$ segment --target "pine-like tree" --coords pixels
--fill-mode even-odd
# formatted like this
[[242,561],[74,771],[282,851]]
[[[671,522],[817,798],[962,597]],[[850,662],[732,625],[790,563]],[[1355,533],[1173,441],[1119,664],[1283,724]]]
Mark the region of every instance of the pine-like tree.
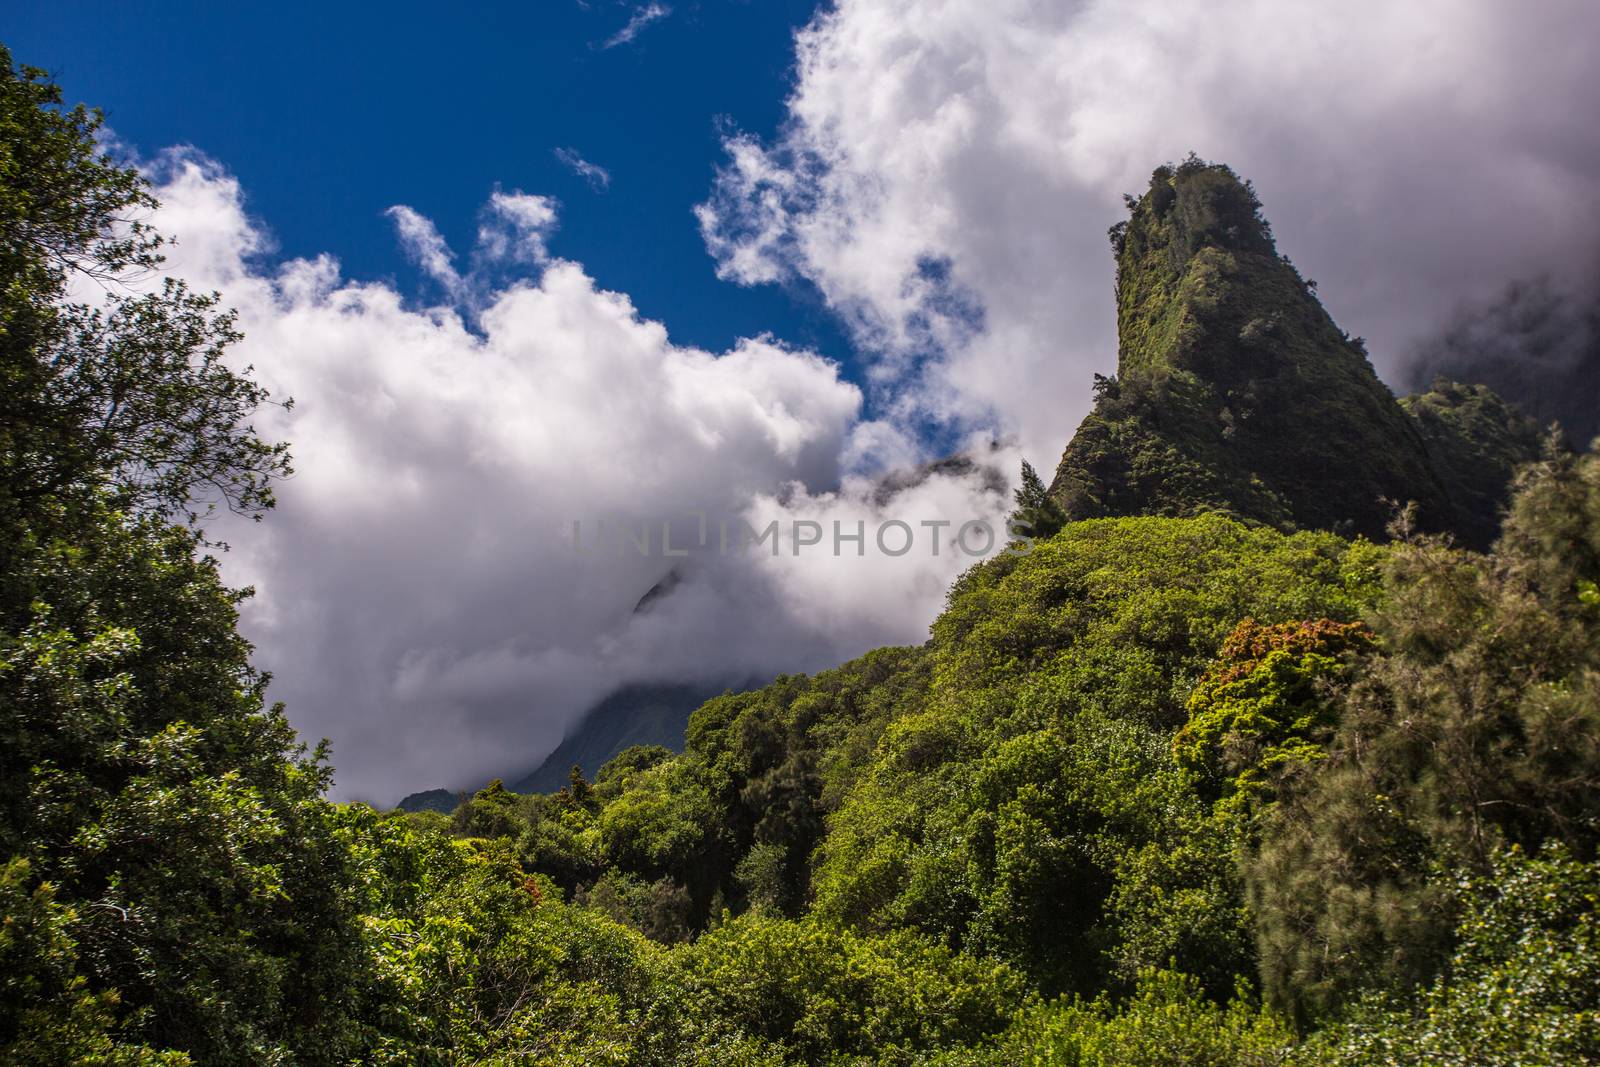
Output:
[[1013,493],[1016,508],[1010,519],[1010,526],[1025,531],[1031,538],[1049,538],[1060,530],[1068,521],[1066,514],[1051,495],[1040,477],[1028,461],[1023,460],[1021,472],[1021,484]]

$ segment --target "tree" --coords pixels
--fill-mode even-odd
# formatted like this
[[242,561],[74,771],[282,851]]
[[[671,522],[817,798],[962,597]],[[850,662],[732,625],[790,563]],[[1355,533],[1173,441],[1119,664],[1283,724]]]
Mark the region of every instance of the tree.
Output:
[[[222,310],[216,295],[195,294],[169,278],[154,292],[134,290],[160,270],[163,242],[145,218],[156,205],[145,178],[109,157],[97,141],[103,117],[81,106],[64,110],[60,90],[37,68],[13,66],[9,52],[0,45],[0,516],[10,543],[23,523],[35,526],[67,500],[102,491],[110,507],[195,520],[216,505],[258,515],[272,504],[272,482],[289,472],[287,446],[264,441],[247,422],[269,394],[225,361],[226,349],[239,338],[232,313]],[[98,283],[108,295],[99,309],[68,300],[73,279]]]
[[1016,508],[1011,517],[1010,524],[1025,530],[1030,537],[1047,538],[1059,531],[1068,521],[1065,512],[1049,493],[1038,474],[1028,461],[1023,460],[1021,474],[1021,484],[1013,493]]
[[1500,848],[1515,844],[1531,852],[1556,841],[1588,859],[1600,842],[1600,616],[1584,598],[1588,584],[1600,579],[1600,456],[1555,453],[1524,471],[1501,540],[1489,557],[1462,552],[1431,538],[1397,548],[1388,567],[1388,599],[1372,621],[1384,655],[1372,658],[1339,707],[1339,724],[1319,765],[1288,766],[1277,788],[1284,798],[1266,817],[1260,851],[1248,864],[1265,992],[1281,1006],[1305,1018],[1325,1017],[1374,984],[1402,988],[1431,980],[1451,953],[1456,906],[1448,872],[1488,873]]
[[[281,712],[264,704],[265,685],[236,626],[240,594],[225,588],[195,524],[210,504],[258,514],[272,504],[271,481],[288,471],[286,446],[263,441],[246,421],[267,394],[224,358],[238,332],[215,296],[196,296],[174,281],[141,295],[131,288],[159,269],[161,240],[142,218],[155,205],[143,177],[110,159],[96,142],[101,118],[84,108],[62,109],[59,89],[0,49],[0,859],[7,860],[3,928],[45,932],[7,942],[5,970],[42,980],[9,988],[0,1017],[0,1061],[137,1062],[152,1049],[181,1051],[204,1063],[344,1063],[361,1037],[352,1019],[368,970],[349,852],[322,793],[330,778],[320,750],[307,756]],[[70,284],[87,279],[109,290],[102,309],[69,302]]]
[[466,836],[494,838],[499,837],[515,837],[523,829],[523,820],[518,817],[518,796],[505,789],[502,779],[495,778],[471,798],[458,806],[452,816],[452,828],[455,833]]
[[1367,998],[1345,1023],[1321,1035],[1308,1062],[1343,1064],[1447,1065],[1593,1063],[1600,1055],[1600,1014],[1593,1009],[1600,983],[1600,864],[1579,861],[1558,844],[1534,858],[1515,848],[1498,852],[1487,876],[1462,878],[1458,887],[1462,917],[1456,929],[1456,948],[1443,977],[1409,997],[1382,991]]
[[569,771],[568,795],[574,805],[581,806],[588,803],[592,790],[591,785],[585,777],[581,765],[574,764]]
[[1266,625],[1246,617],[1224,642],[1217,660],[1188,699],[1189,721],[1173,739],[1174,753],[1180,764],[1196,776],[1199,790],[1209,798],[1228,797],[1229,807],[1246,808],[1266,792],[1268,779],[1285,763],[1318,760],[1334,719],[1335,690],[1356,657],[1372,648],[1372,635],[1362,623],[1342,623],[1324,619]]

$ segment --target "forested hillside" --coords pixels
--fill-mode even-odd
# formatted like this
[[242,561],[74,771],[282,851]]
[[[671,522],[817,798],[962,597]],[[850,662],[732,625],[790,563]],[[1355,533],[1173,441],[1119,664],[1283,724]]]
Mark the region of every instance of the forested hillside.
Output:
[[[1509,414],[1492,395],[1465,388],[1400,408],[1331,325],[1302,306],[1280,340],[1311,368],[1310,337],[1345,352],[1326,374],[1356,381],[1362,405],[1336,414],[1350,447],[1413,443],[1386,458],[1325,451],[1298,483],[1312,439],[1241,468],[1279,413],[1215,441],[1216,470],[1190,456],[1134,488],[1191,485],[1170,506],[1118,507],[1084,480],[1055,500],[1034,477],[1018,508],[1057,531],[973,567],[954,585],[925,645],[877,650],[835,669],[709,700],[691,716],[685,752],[637,746],[552,794],[518,795],[493,782],[447,815],[329,803],[327,753],[304,748],[265,695],[205,533],[206,503],[264,514],[289,456],[251,430],[252,412],[274,401],[223,359],[235,328],[216,300],[178,287],[118,290],[101,310],[68,301],[74,274],[160,273],[160,238],[137,222],[152,203],[143,180],[100,154],[97,116],[66,109],[44,75],[0,59],[0,1064],[995,1065],[1544,1064],[1600,1061],[1600,455],[1555,447],[1520,468],[1499,536],[1477,553],[1399,509],[1380,521],[1370,490],[1406,490],[1426,508],[1462,499],[1431,441]],[[1068,454],[1095,437],[1158,450],[1164,391],[1107,415],[1115,385]],[[1297,278],[1241,272],[1232,285],[1274,287],[1288,307],[1302,294]],[[1125,258],[1155,217],[1156,190],[1120,238]],[[1144,470],[1112,449],[1082,470]],[[1205,166],[1189,178],[1232,190],[1227,173]],[[1269,274],[1263,235],[1237,232]],[[1320,403],[1280,382],[1278,402]],[[1205,383],[1198,364],[1162,380]]]

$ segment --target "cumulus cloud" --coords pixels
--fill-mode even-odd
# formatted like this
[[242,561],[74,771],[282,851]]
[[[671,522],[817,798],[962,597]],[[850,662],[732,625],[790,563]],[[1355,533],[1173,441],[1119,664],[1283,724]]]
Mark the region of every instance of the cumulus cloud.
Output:
[[631,42],[636,39],[643,30],[653,23],[668,17],[671,13],[671,8],[661,3],[653,2],[643,6],[636,7],[625,25],[601,44],[602,49],[609,49]]
[[[972,460],[934,465],[906,479],[850,478],[836,491],[812,493],[797,485],[784,497],[761,495],[752,502],[745,517],[748,528],[760,531],[776,522],[782,535],[776,553],[750,556],[785,612],[836,638],[842,647],[866,649],[877,645],[922,643],[927,625],[943,607],[951,580],[974,561],[1005,549],[1009,493],[1002,471],[1015,469],[1020,462],[1013,448],[974,448]],[[795,545],[813,539],[821,552]]]
[[[347,279],[330,256],[266,266],[255,256],[267,239],[245,213],[237,180],[195,153],[170,153],[151,168],[163,206],[155,222],[179,236],[169,268],[238,307],[245,338],[237,354],[277,396],[294,396],[294,409],[263,411],[260,429],[293,445],[297,470],[266,523],[220,532],[234,547],[223,561],[228,580],[257,587],[242,622],[302,734],[333,738],[339,794],[390,802],[414,788],[470,785],[536,764],[580,711],[619,685],[634,681],[728,681],[831,665],[881,643],[921,641],[949,583],[973,558],[948,546],[934,556],[931,535],[1004,510],[999,488],[958,470],[910,480],[885,497],[839,466],[858,430],[861,393],[821,356],[756,337],[718,354],[672,343],[664,325],[641,318],[625,295],[600,289],[579,264],[551,255],[543,242],[556,218],[552,201],[496,191],[485,210],[473,271],[454,276],[473,304],[419,307],[390,285]],[[832,555],[828,546],[794,555],[792,526],[777,557],[768,542],[726,553],[696,530],[697,515],[738,530],[791,520],[938,520],[957,524],[926,531],[913,554]],[[403,242],[439,262],[456,262],[425,218],[396,211]],[[680,581],[645,613],[634,606],[669,574]],[[520,262],[524,274],[495,283],[482,263]],[[646,556],[632,546],[641,530],[654,542]],[[594,545],[602,521],[618,544]]]
[[1115,367],[1112,266],[1104,231],[1124,214],[1120,194],[1141,191],[1153,166],[1195,151],[1253,178],[1285,253],[1320,284],[1321,295],[1343,327],[1368,338],[1380,373],[1400,377],[1405,353],[1462,302],[1481,299],[1520,275],[1588,275],[1600,235],[1600,129],[1584,117],[1600,94],[1600,72],[1587,46],[1600,24],[1585,0],[1509,6],[1493,0],[1360,1],[1339,5],[1252,0],[1193,5],[1146,0],[1043,4],[1022,0],[839,0],[797,36],[797,75],[783,132],[768,142],[737,133],[699,221],[722,277],[749,285],[800,277],[814,283],[876,358],[878,401],[891,412],[1016,431],[1033,461],[1049,467],[1087,407],[1090,373]]
[[[479,214],[479,224],[470,269],[464,274],[455,266],[457,257],[432,221],[405,204],[393,206],[384,213],[394,221],[401,248],[426,276],[438,283],[452,302],[476,310],[495,297],[495,286],[503,282],[505,268],[538,267],[549,260],[546,241],[558,222],[557,203],[551,198],[514,191],[506,192],[496,188]],[[244,239],[259,242],[261,238],[253,233]],[[196,166],[210,164],[197,159]]]
[[551,198],[517,192],[507,193],[497,189],[491,196],[482,214],[478,234],[478,250],[481,257],[491,263],[502,264],[541,265],[549,258],[545,240],[555,227],[557,220],[557,204]]
[[554,150],[554,154],[558,161],[582,178],[596,191],[604,191],[610,187],[611,175],[607,169],[584,158],[574,149],[567,147],[561,147]]
[[395,205],[386,210],[386,215],[394,221],[401,246],[407,255],[425,275],[431,278],[451,293],[461,289],[462,281],[454,265],[454,255],[432,221],[422,216],[409,206]]

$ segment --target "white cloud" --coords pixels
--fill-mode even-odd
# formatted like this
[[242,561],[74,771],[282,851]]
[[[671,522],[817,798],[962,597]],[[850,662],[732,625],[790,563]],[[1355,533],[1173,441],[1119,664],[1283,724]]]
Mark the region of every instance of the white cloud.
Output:
[[[476,312],[493,298],[504,268],[543,266],[549,259],[546,241],[557,225],[557,202],[549,197],[495,189],[481,211],[471,269],[464,275],[455,266],[456,256],[432,221],[406,205],[395,205],[384,213],[395,222],[401,248],[426,276],[437,282],[454,303]],[[215,164],[198,159],[193,165],[215,169]]]
[[566,147],[554,149],[554,154],[558,161],[582,178],[596,191],[604,191],[610,187],[611,175],[607,169],[584,158],[574,149]]
[[453,263],[454,256],[444,239],[432,222],[408,206],[395,204],[384,213],[394,221],[402,247],[410,259],[428,276],[452,293],[461,289],[462,281]]
[[[671,516],[687,544],[692,514],[807,518],[894,512],[911,521],[997,514],[1003,501],[977,479],[940,474],[877,503],[864,482],[840,483],[840,459],[857,431],[861,395],[827,360],[765,338],[744,340],[720,355],[672,343],[663,325],[640,318],[626,296],[600,289],[579,264],[550,256],[542,241],[554,222],[553,202],[526,194],[495,193],[473,261],[521,259],[528,273],[496,285],[483,268],[455,278],[473,296],[466,317],[450,305],[417,309],[389,285],[348,280],[328,256],[262,268],[245,256],[265,241],[242,210],[239,183],[194,153],[170,153],[152,168],[163,205],[155,222],[180,236],[172,270],[237,307],[246,338],[236,356],[293,409],[262,412],[260,429],[293,445],[297,471],[266,523],[219,531],[234,547],[223,562],[230,582],[257,586],[242,623],[302,734],[332,737],[341,795],[389,801],[414,788],[465,785],[534,764],[589,703],[628,680],[741,680],[833,664],[881,643],[920,640],[966,555],[841,560],[729,554],[698,546],[686,557],[574,550],[569,523],[605,519],[617,531]],[[452,263],[427,219],[396,213],[407,245]],[[674,570],[684,581],[646,614],[633,614],[638,599]]]
[[[932,471],[884,499],[882,482],[852,477],[836,492],[810,493],[798,487],[782,498],[765,494],[756,498],[745,515],[751,528],[759,531],[776,520],[785,536],[778,555],[757,553],[752,556],[786,612],[835,637],[840,647],[864,649],[886,644],[921,644],[928,624],[944,606],[951,581],[977,558],[1004,549],[1009,495],[1004,485],[984,473],[1015,470],[1020,462],[1014,449],[975,450],[988,471]],[[819,551],[795,550],[795,539],[820,538]],[[815,523],[802,531],[796,523]]]
[[1190,6],[1150,0],[1041,4],[1025,0],[838,0],[797,38],[798,75],[783,133],[770,144],[734,135],[712,196],[698,213],[721,275],[750,285],[799,276],[812,281],[873,351],[887,407],[1019,432],[1027,454],[1047,471],[1087,406],[1090,373],[1114,368],[1116,347],[1106,227],[1124,216],[1120,194],[1141,191],[1155,165],[1194,152],[1227,162],[1256,183],[1283,249],[1312,277],[1341,325],[1369,338],[1379,370],[1394,375],[1408,348],[1460,304],[1497,291],[1508,278],[1551,271],[1574,279],[1593,269],[1600,230],[1600,130],[1586,116],[1600,95],[1600,70],[1589,53],[1600,19],[1586,0],[1510,5],[1493,0],[1359,0],[1350,4],[1241,0]]
[[671,8],[661,3],[653,2],[635,9],[626,24],[602,43],[601,48],[608,49],[632,42],[648,26],[671,15]]
[[498,264],[540,265],[548,260],[546,240],[557,224],[557,204],[552,198],[518,192],[507,193],[496,189],[482,213],[478,234],[478,251],[486,261]]

